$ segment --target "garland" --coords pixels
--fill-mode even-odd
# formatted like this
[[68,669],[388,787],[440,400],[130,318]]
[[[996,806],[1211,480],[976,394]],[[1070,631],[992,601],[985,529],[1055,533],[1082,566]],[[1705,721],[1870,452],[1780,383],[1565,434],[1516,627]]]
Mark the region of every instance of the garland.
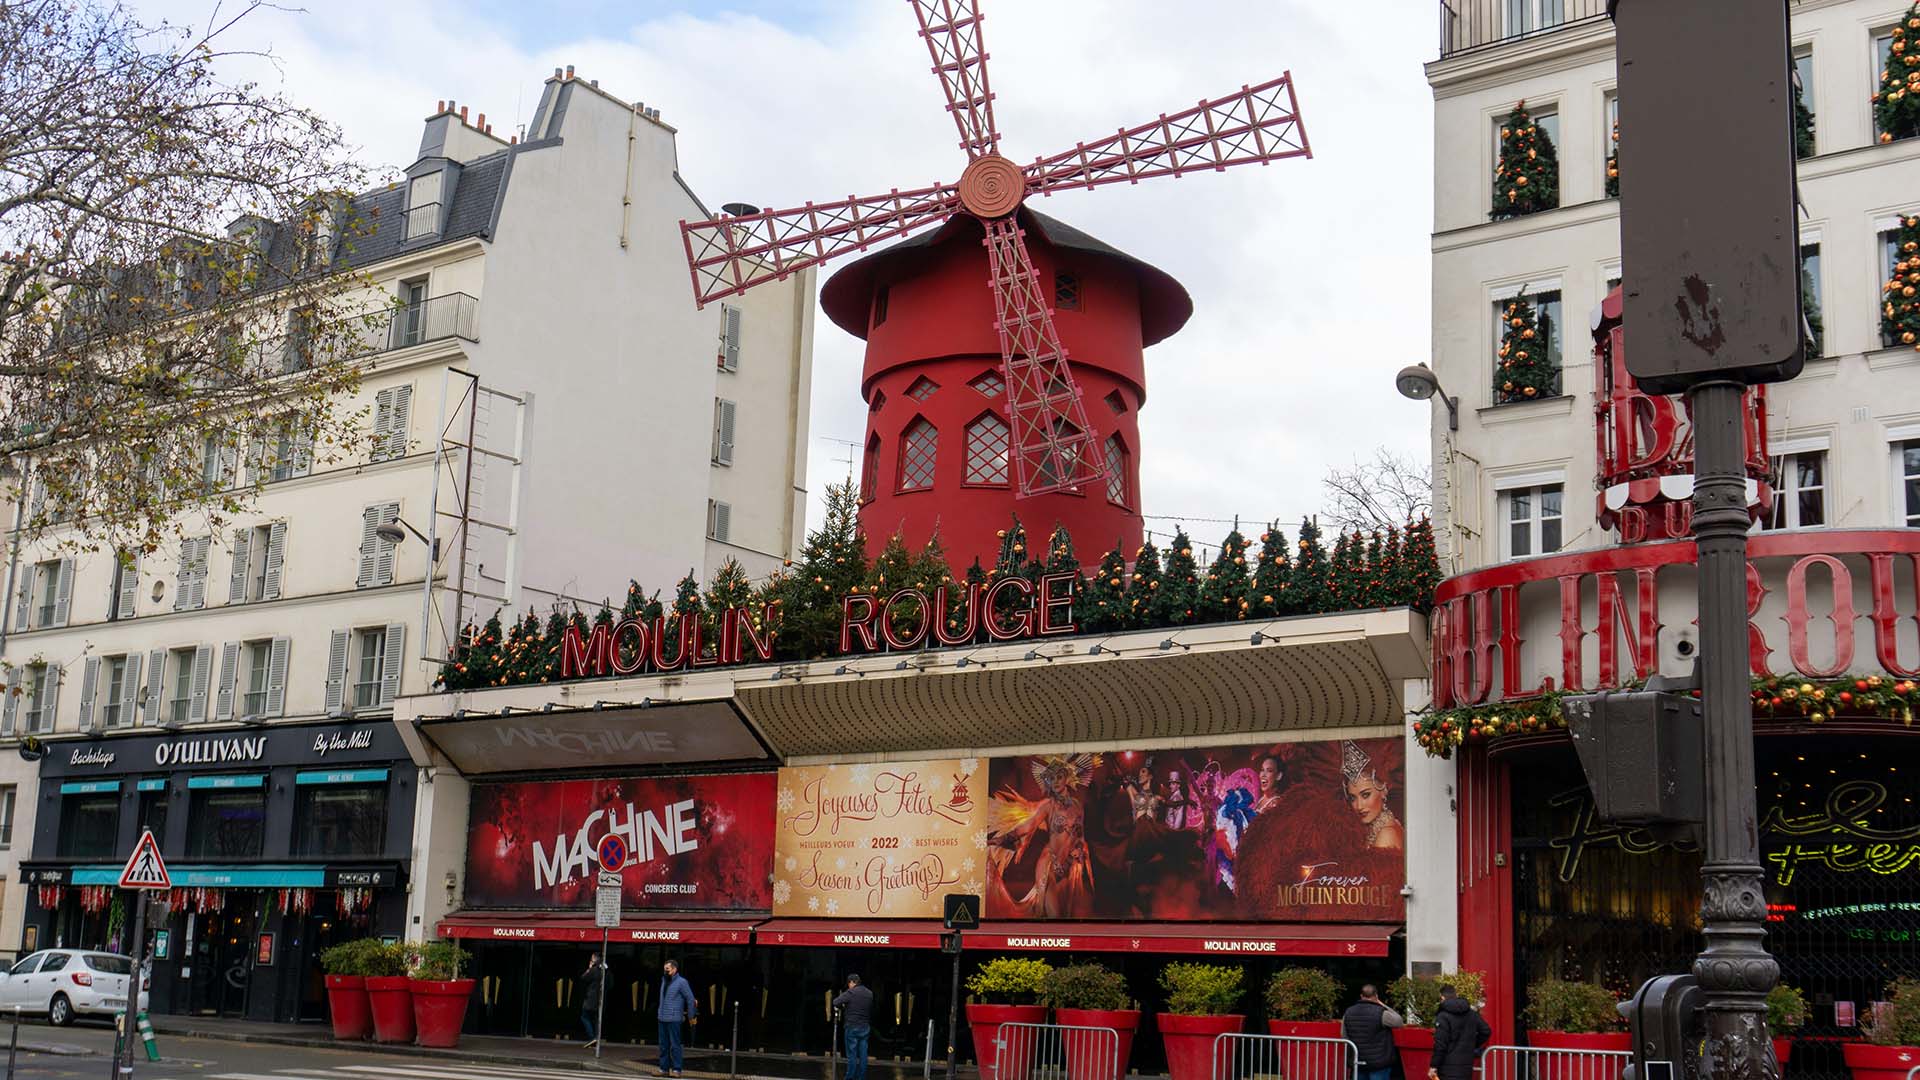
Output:
[[[1751,691],[1754,716],[1763,719],[1801,719],[1817,725],[1834,718],[1898,721],[1904,726],[1913,726],[1915,709],[1920,709],[1920,681],[1880,675],[1852,675],[1823,679],[1787,674],[1752,679]],[[1508,737],[1564,729],[1567,725],[1562,701],[1571,691],[1557,690],[1518,700],[1432,711],[1422,715],[1413,724],[1415,738],[1429,756],[1446,759],[1465,741],[1490,742]],[[1637,682],[1618,689],[1636,689]]]

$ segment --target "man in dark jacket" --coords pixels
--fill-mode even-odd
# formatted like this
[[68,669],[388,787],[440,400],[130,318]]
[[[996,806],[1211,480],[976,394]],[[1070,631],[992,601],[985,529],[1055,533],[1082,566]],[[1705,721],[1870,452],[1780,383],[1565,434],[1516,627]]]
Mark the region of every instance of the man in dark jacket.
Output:
[[656,1075],[681,1077],[684,1064],[682,1022],[697,1023],[697,1000],[687,980],[679,974],[677,960],[669,959],[664,962],[657,1013],[660,1061]]
[[1373,983],[1361,987],[1360,999],[1346,1010],[1342,1019],[1343,1037],[1354,1044],[1358,1052],[1359,1080],[1389,1080],[1396,1054],[1391,1029],[1404,1026],[1404,1018],[1381,1001]]
[[1445,985],[1441,987],[1442,1000],[1433,1036],[1434,1044],[1428,1077],[1440,1080],[1472,1080],[1474,1068],[1481,1051],[1491,1038],[1491,1028],[1466,1000],[1458,996],[1453,986]]
[[580,978],[581,996],[581,1009],[580,1020],[589,1038],[582,1048],[593,1048],[599,1040],[596,1019],[601,1000],[605,975],[605,970],[598,953],[592,953],[587,968]]
[[871,990],[863,985],[859,974],[848,974],[847,988],[833,1000],[834,1007],[841,1009],[845,1048],[848,1063],[844,1080],[866,1080],[871,1019],[874,996]]

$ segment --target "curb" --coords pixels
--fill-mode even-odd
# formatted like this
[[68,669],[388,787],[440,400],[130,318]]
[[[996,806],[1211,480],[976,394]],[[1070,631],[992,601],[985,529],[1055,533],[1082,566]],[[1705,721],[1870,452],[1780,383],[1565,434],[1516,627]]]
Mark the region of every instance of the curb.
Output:
[[[452,1060],[490,1064],[525,1066],[529,1063],[527,1056],[483,1051],[418,1047],[406,1044],[349,1043],[338,1040],[237,1032],[209,1032],[156,1024],[155,1033],[168,1036],[254,1044],[277,1045],[319,1049],[359,1050],[413,1057]],[[541,1060],[540,1067],[604,1073],[629,1074],[629,1070],[614,1062],[553,1060]]]
[[87,1047],[71,1044],[22,1042],[16,1047],[20,1053],[68,1057],[93,1056],[97,1051]]

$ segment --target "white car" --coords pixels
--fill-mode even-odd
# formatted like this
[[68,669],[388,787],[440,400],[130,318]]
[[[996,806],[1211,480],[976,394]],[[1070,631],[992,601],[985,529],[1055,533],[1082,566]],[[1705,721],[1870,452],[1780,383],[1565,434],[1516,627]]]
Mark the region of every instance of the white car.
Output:
[[[128,957],[114,953],[69,949],[52,949],[29,954],[0,976],[0,1015],[20,1009],[30,1013],[45,1013],[52,1024],[65,1027],[80,1015],[111,1017],[125,1009],[133,962]],[[144,979],[138,1008],[145,1010],[149,1004],[148,986]]]

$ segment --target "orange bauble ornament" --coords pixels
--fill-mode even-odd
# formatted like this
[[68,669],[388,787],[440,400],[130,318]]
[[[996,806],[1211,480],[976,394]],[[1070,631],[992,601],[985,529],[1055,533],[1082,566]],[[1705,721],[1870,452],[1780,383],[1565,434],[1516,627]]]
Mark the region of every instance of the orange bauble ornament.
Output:
[[1535,335],[1535,331],[1530,328],[1523,330],[1521,337],[1524,339],[1532,339]]
[[1527,183],[1527,178],[1524,174],[1516,178],[1516,184],[1523,186]]

